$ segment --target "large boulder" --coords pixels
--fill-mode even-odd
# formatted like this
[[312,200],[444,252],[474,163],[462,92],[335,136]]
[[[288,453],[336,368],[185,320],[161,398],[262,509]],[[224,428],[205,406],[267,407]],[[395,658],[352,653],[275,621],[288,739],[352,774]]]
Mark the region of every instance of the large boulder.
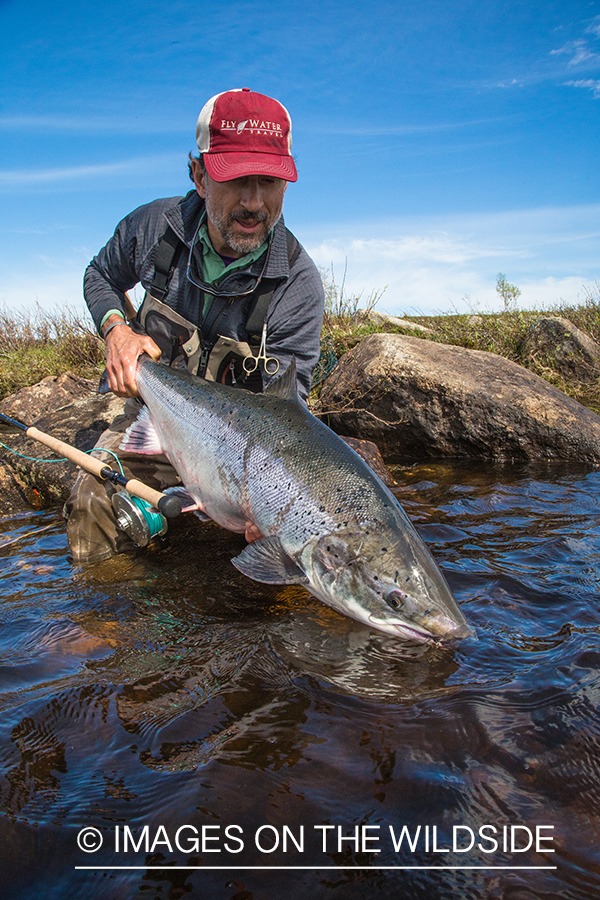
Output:
[[320,400],[320,413],[336,431],[372,440],[377,444],[388,462],[427,457],[519,459],[565,459],[600,464],[600,418],[530,371],[492,353],[471,350],[398,334],[374,334],[366,337],[351,351],[345,355],[324,384]]
[[596,382],[600,376],[600,346],[589,336],[564,317],[556,316],[545,316],[537,319],[530,325],[525,334],[521,351],[528,364],[537,366],[541,369],[547,368],[556,370],[565,377],[585,383]]
[[[78,448],[84,451],[91,449],[102,432],[123,409],[124,401],[111,394],[97,394],[97,383],[68,373],[60,376],[50,376],[34,386],[24,389],[0,402],[0,411]],[[28,506],[43,507],[63,502],[68,496],[78,470],[71,462],[39,462],[25,458],[49,459],[57,456],[42,444],[28,438],[21,432],[7,434],[4,430],[3,442],[23,456],[18,456],[2,448],[0,463],[0,484],[4,489],[0,503],[0,512],[6,514]]]

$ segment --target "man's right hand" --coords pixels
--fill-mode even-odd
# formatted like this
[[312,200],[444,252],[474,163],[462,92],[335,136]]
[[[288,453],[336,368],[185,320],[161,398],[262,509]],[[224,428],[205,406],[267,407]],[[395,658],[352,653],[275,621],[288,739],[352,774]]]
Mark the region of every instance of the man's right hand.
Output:
[[137,396],[136,375],[137,358],[145,352],[158,362],[161,355],[161,350],[149,336],[136,333],[116,314],[109,317],[103,325],[103,331],[114,323],[117,323],[106,337],[108,388],[118,396],[127,397]]

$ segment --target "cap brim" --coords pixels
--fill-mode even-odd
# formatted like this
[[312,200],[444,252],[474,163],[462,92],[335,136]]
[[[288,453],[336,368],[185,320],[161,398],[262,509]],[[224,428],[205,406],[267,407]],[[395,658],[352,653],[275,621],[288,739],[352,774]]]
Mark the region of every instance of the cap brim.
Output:
[[265,175],[282,179],[291,182],[297,181],[297,172],[293,158],[288,156],[255,152],[228,152],[224,153],[204,153],[203,158],[207,171],[211,178],[218,182],[222,182],[250,175]]

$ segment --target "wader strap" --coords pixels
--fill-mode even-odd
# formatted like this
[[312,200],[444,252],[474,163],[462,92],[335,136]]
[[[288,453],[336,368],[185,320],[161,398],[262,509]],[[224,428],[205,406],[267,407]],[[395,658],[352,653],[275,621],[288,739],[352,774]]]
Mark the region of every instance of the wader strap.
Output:
[[260,338],[268,309],[274,293],[273,288],[266,293],[259,294],[248,319],[246,326],[246,330],[249,336]]
[[154,262],[155,266],[155,274],[150,290],[153,296],[162,302],[167,294],[170,280],[172,276],[178,254],[184,244],[169,225],[167,229],[159,241]]

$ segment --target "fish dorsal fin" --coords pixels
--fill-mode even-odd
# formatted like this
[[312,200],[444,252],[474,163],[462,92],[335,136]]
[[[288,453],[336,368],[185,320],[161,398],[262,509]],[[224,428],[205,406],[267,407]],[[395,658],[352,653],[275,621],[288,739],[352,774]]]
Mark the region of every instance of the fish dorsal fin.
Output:
[[293,356],[290,364],[282,374],[271,380],[265,389],[264,393],[287,400],[298,400],[297,374],[296,361]]
[[163,453],[163,451],[158,434],[150,418],[150,414],[147,406],[143,406],[136,420],[127,429],[121,442],[119,449],[135,453],[147,455],[158,455]]
[[243,574],[252,579],[263,583],[284,584],[303,584],[308,583],[308,578],[303,571],[285,551],[278,536],[271,537],[263,538],[247,546],[239,555],[232,560],[232,564]]

